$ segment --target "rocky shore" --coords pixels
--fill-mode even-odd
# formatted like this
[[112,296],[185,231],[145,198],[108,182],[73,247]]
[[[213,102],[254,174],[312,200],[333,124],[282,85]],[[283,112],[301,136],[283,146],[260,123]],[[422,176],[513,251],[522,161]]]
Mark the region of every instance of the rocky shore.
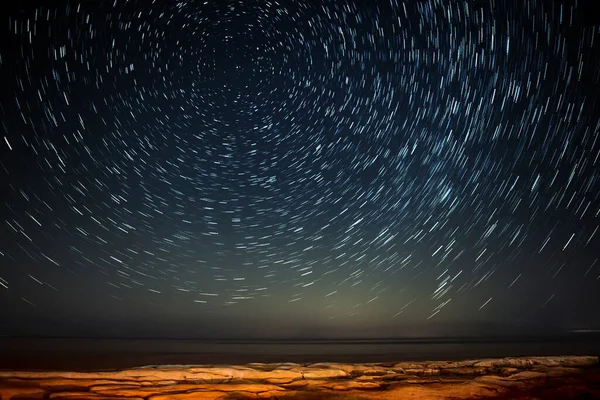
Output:
[[557,357],[529,357],[475,360],[352,364],[327,363],[307,364],[281,363],[276,364],[216,365],[183,365],[151,366],[115,371],[89,372],[28,371],[0,371],[0,400],[49,399],[114,400],[119,399],[137,400],[254,399],[339,399],[493,399],[600,399],[600,364],[597,356],[561,356]]

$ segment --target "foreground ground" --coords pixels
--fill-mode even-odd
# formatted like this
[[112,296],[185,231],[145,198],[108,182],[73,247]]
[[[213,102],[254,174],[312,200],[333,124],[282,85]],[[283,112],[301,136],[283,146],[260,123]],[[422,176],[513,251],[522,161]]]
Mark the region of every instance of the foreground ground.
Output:
[[247,399],[262,398],[299,400],[328,399],[350,400],[369,399],[489,399],[600,399],[600,367],[598,357],[564,356],[491,359],[462,361],[413,362],[366,364],[345,364],[329,363],[307,364],[249,364],[241,366],[152,366],[117,371],[95,372],[57,372],[0,371],[0,399],[71,399],[91,400],[118,399],[140,400]]

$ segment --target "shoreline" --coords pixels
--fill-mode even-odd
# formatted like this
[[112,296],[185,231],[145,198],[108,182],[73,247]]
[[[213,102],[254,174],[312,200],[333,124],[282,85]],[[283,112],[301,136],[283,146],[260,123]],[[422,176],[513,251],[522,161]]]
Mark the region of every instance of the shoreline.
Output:
[[282,399],[325,399],[343,396],[354,399],[450,399],[525,398],[529,397],[546,398],[560,392],[560,398],[578,398],[593,399],[600,398],[600,359],[596,356],[554,356],[550,357],[517,357],[476,359],[460,361],[412,361],[373,363],[341,363],[327,362],[307,364],[293,363],[253,363],[241,365],[149,365],[142,367],[107,371],[85,372],[61,371],[26,371],[0,370],[0,399],[71,399],[88,400],[121,399],[168,400],[277,398]]

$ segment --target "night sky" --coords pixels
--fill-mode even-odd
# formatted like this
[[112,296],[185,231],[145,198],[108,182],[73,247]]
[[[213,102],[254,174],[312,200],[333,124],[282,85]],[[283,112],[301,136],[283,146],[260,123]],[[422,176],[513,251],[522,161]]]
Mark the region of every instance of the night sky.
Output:
[[375,1],[305,0],[109,1],[14,3],[0,17],[0,334],[174,337],[376,337],[540,331],[600,329],[600,25],[588,19],[591,11],[573,1],[473,0]]

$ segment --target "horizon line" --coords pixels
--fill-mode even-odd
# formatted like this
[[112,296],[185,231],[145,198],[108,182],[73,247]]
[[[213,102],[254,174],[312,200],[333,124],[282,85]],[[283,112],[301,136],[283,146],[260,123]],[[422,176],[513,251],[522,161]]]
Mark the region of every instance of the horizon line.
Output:
[[148,337],[126,336],[94,336],[72,335],[67,336],[57,335],[0,335],[0,339],[35,339],[112,340],[138,340],[142,341],[151,340],[195,341],[216,342],[348,342],[419,342],[465,341],[469,340],[476,341],[501,341],[547,339],[578,336],[593,336],[600,335],[600,330],[567,330],[543,334],[509,334],[479,335],[453,335],[419,336],[373,337],[221,337]]

